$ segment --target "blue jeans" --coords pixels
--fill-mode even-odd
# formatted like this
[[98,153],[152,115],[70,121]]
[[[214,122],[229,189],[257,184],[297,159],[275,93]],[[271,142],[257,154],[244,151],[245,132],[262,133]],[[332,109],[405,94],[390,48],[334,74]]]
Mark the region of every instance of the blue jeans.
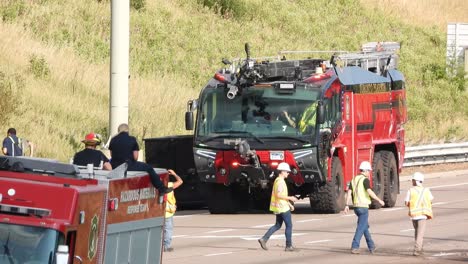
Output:
[[167,249],[171,247],[173,230],[173,218],[172,216],[170,217],[165,218],[164,233],[164,239],[163,243],[164,245],[164,249]]
[[292,212],[288,211],[280,214],[276,214],[276,224],[269,228],[269,229],[262,238],[263,240],[268,241],[268,240],[271,236],[271,235],[281,228],[283,221],[285,224],[286,228],[285,232],[286,240],[286,247],[288,247],[292,246],[292,224],[291,213]]
[[352,242],[352,249],[358,249],[360,246],[360,241],[363,235],[365,236],[366,242],[369,250],[373,250],[375,247],[375,245],[372,239],[371,235],[369,231],[368,218],[369,215],[368,208],[356,207],[354,211],[358,218],[356,231]]

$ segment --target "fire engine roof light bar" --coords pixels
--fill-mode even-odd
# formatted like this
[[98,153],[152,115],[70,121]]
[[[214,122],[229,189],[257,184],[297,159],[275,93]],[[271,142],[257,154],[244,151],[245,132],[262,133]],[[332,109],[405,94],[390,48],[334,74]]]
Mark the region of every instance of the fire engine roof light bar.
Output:
[[50,216],[51,214],[51,210],[39,208],[30,207],[16,206],[10,205],[0,204],[0,212],[5,213],[15,213],[29,215],[34,215],[39,217],[43,217]]

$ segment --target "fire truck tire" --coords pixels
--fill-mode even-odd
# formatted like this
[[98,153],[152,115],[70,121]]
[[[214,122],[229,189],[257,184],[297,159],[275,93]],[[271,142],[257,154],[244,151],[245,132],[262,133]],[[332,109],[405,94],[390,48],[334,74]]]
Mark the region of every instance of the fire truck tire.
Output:
[[[384,195],[384,176],[385,172],[384,167],[384,163],[381,152],[378,152],[374,154],[374,157],[372,167],[373,171],[372,172],[372,189],[375,194],[381,199],[383,199]],[[381,204],[374,200],[372,200],[372,202],[370,206],[371,209],[377,209],[381,208]]]
[[236,198],[231,187],[232,186],[225,186],[221,184],[206,184],[206,190],[205,195],[206,203],[211,214],[232,214],[238,212],[239,208],[238,203],[235,198]]
[[399,190],[399,182],[398,171],[395,157],[393,153],[389,151],[382,151],[382,158],[384,165],[384,194],[383,198],[386,207],[394,207],[396,203],[397,197]]
[[314,212],[323,213],[338,213],[343,210],[345,205],[344,190],[344,178],[342,166],[341,162],[339,158],[335,156],[332,161],[331,176],[331,181],[327,181],[324,185],[319,187],[317,191],[310,194],[310,203],[311,207]]

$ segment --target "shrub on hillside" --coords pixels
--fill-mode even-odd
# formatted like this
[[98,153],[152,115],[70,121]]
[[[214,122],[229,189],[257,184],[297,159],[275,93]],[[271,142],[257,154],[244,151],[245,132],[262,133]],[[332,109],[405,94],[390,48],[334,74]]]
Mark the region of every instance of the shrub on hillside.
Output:
[[29,71],[37,78],[42,78],[47,79],[50,75],[50,70],[49,66],[44,57],[33,54],[30,58],[29,63]]
[[146,0],[130,0],[130,6],[136,10],[138,10],[139,11],[144,9],[146,5]]
[[1,71],[0,72],[0,98],[2,98],[0,110],[0,124],[4,124],[8,122],[8,121],[12,116],[18,108],[18,106],[20,103],[19,96],[21,92],[25,86],[24,80],[18,75],[9,75]]
[[0,1],[0,14],[3,22],[10,22],[14,20],[19,16],[20,16],[25,13],[26,9],[26,7],[24,1],[16,1],[9,0],[5,1]]
[[246,14],[247,10],[246,9],[246,5],[243,1],[237,0],[198,0],[200,4],[209,8],[221,14],[224,18],[228,18],[233,17],[238,18],[242,17]]

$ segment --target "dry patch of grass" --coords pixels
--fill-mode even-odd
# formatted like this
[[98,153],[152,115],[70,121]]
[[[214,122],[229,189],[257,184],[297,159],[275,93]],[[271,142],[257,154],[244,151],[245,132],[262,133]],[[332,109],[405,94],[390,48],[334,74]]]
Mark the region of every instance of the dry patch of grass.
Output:
[[392,16],[397,17],[409,24],[414,24],[422,26],[436,26],[441,30],[446,31],[448,22],[461,22],[468,23],[468,1],[464,0],[360,0],[366,6],[372,6],[377,8]]

